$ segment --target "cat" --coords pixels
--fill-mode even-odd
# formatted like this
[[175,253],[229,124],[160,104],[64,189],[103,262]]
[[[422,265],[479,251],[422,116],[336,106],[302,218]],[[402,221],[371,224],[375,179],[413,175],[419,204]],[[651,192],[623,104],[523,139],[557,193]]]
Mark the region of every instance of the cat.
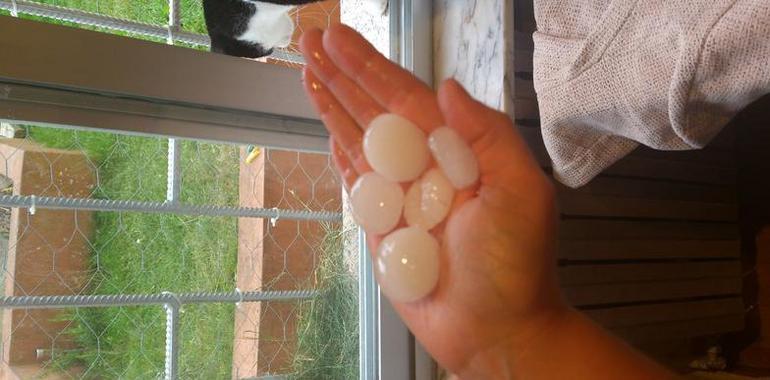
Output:
[[203,0],[204,14],[207,27],[211,42],[211,52],[241,57],[254,58],[264,57],[271,54],[274,48],[289,46],[294,28],[294,24],[288,13],[294,6],[315,2],[315,0],[256,1],[246,0]]
[[[321,0],[203,0],[205,21],[211,41],[211,52],[240,57],[258,58],[270,55],[275,48],[281,48],[289,46],[295,27],[289,13],[294,7],[319,1]],[[375,4],[383,13],[387,4],[387,0],[366,0],[367,5]]]

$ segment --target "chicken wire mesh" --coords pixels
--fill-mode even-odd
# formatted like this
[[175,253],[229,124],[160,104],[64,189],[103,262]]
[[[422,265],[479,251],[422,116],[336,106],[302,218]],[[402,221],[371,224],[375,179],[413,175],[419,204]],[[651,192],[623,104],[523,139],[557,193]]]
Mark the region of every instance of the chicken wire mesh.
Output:
[[[327,155],[179,139],[180,154],[174,174],[180,181],[178,199],[169,200],[169,138],[6,124],[0,143],[0,165],[2,217],[4,305],[39,302],[47,308],[3,308],[2,365],[6,371],[14,371],[22,378],[125,378],[130,379],[169,378],[167,340],[169,321],[164,305],[178,312],[174,377],[184,379],[248,379],[279,375],[295,378],[349,378],[357,376],[357,278],[343,252],[341,214],[341,186]],[[95,303],[64,303],[72,298],[33,298],[56,295],[83,296],[91,302],[96,295],[115,295]],[[73,199],[100,202],[98,207],[62,204]],[[260,218],[247,214],[248,210],[262,210],[266,216]],[[235,211],[224,216],[209,211],[223,209]],[[110,209],[115,204],[129,208]]]

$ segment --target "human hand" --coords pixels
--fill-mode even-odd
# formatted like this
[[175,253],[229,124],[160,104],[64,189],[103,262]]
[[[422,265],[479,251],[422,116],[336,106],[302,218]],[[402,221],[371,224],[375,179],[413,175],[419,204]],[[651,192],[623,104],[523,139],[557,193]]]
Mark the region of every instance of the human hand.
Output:
[[[561,296],[555,273],[555,243],[558,221],[553,188],[508,117],[475,101],[453,80],[444,82],[437,94],[409,73],[386,59],[352,29],[337,24],[326,31],[310,30],[303,35],[299,46],[308,63],[304,73],[304,84],[330,134],[332,158],[348,189],[360,175],[372,170],[361,152],[364,129],[374,117],[387,112],[398,114],[412,121],[427,133],[444,125],[456,130],[472,148],[479,162],[480,180],[475,187],[457,193],[450,215],[446,221],[431,231],[441,242],[439,281],[433,292],[421,300],[410,303],[394,303],[394,307],[416,337],[442,366],[464,377],[489,377],[485,371],[494,366],[500,351],[505,350],[508,357],[524,347],[554,319],[568,309]],[[374,253],[382,236],[369,236],[370,251]]]

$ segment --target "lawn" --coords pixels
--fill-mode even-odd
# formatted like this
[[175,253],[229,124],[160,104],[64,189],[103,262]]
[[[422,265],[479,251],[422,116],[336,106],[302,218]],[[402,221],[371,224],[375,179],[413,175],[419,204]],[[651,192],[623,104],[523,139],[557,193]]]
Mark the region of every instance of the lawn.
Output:
[[[92,239],[90,292],[94,294],[135,294],[194,291],[230,291],[234,288],[237,248],[237,218],[196,217],[159,214],[95,212],[96,226]],[[356,379],[358,371],[357,283],[344,264],[341,231],[325,224],[326,237],[322,244],[322,257],[314,279],[321,295],[303,304],[299,311],[297,351],[291,367],[296,379]],[[138,379],[157,378],[163,369],[165,326],[164,311],[159,307],[134,307],[130,308],[84,308],[72,310],[67,318],[73,322],[66,333],[74,335],[79,347],[51,362],[50,370],[57,371],[76,366],[87,370],[85,378],[98,379],[117,378]],[[47,146],[84,152],[99,170],[99,185],[93,194],[94,198],[162,201],[165,196],[167,139],[37,127],[29,127],[29,138]],[[227,304],[185,305],[181,325],[180,379],[230,379],[231,374],[234,306]],[[238,147],[228,145],[184,141],[182,154],[183,172],[182,201],[189,204],[238,204]]]
[[[194,291],[232,291],[234,282],[237,247],[237,220],[233,218],[198,217],[160,214],[100,212],[95,214],[96,229],[92,240],[92,268],[89,291],[95,294],[134,294]],[[133,308],[82,309],[72,313],[73,324],[69,332],[74,334],[83,350],[70,353],[58,366],[73,360],[89,369],[88,378],[152,378],[162,369],[165,325],[164,313],[161,307]],[[84,151],[99,169],[99,186],[93,196],[97,198],[160,201],[165,200],[166,156],[166,139],[32,127],[29,132],[32,139],[47,146]],[[221,304],[186,307],[181,332],[184,349],[180,358],[181,378],[230,378],[233,333],[233,306]],[[238,149],[232,146],[185,141],[183,145],[183,201],[192,204],[224,204],[233,205],[238,203]]]

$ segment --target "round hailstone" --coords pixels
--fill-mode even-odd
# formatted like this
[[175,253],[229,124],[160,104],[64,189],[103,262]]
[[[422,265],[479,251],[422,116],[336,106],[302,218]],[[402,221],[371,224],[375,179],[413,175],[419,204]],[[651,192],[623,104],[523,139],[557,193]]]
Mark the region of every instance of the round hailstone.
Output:
[[369,172],[359,177],[352,188],[350,196],[353,215],[357,223],[363,227],[369,234],[384,234],[391,231],[398,223],[402,213],[404,194],[400,185],[383,177],[377,173]]
[[385,237],[379,245],[376,261],[376,271],[380,286],[385,294],[392,300],[399,302],[410,302],[418,300],[428,295],[437,284],[439,273],[439,244],[433,236],[421,228],[415,227],[408,227],[397,230]]
[[367,161],[373,169],[387,179],[397,182],[412,181],[419,177],[426,168],[430,159],[430,154],[427,146],[425,134],[409,120],[394,114],[382,114],[374,119],[369,125],[363,139],[363,150]]
[[456,189],[463,189],[472,185],[478,180],[479,174],[478,163],[473,152],[465,141],[452,129],[448,127],[442,127],[433,131],[429,137],[428,142],[431,151],[439,166]]
[[413,183],[406,194],[404,205],[404,215],[408,225],[420,227],[428,231],[443,221],[449,213],[453,200],[455,191],[452,185],[440,169],[435,168],[428,171],[417,181]]

